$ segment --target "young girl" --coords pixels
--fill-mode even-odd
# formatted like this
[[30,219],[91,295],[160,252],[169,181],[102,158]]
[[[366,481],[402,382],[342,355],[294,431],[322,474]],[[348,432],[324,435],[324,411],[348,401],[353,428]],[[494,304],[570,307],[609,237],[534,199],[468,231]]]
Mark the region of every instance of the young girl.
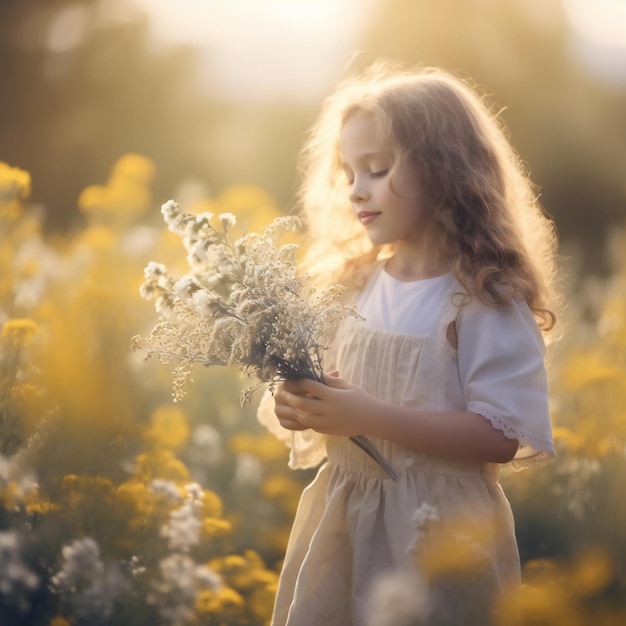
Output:
[[[417,572],[429,598],[422,616],[426,624],[490,625],[495,600],[521,577],[511,509],[498,482],[499,466],[507,463],[518,469],[553,456],[542,333],[554,328],[553,297],[555,234],[497,120],[469,86],[440,70],[397,71],[378,65],[362,76],[343,82],[327,101],[305,148],[302,211],[309,229],[308,266],[322,282],[344,282],[362,318],[344,323],[325,357],[326,384],[305,380],[285,382],[259,407],[259,419],[291,445],[290,467],[307,469],[327,460],[302,496],[284,561],[272,624],[279,626],[362,626],[368,623],[369,599],[377,579],[388,572]],[[394,480],[348,437],[365,434],[400,477]]]

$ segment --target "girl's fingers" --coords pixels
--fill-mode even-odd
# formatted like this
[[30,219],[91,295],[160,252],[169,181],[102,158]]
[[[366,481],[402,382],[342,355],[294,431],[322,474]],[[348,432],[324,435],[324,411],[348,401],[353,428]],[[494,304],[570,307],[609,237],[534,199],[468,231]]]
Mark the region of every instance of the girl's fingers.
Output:
[[320,402],[318,398],[305,396],[291,393],[285,391],[282,398],[287,405],[298,412],[309,413],[316,413]]
[[282,427],[292,430],[304,430],[309,427],[303,424],[299,419],[300,416],[297,410],[285,403],[277,403],[275,406],[275,413]]
[[327,387],[339,389],[348,389],[351,385],[339,377],[339,373],[335,371],[332,372],[324,374],[324,382]]
[[302,380],[286,380],[279,386],[283,389],[292,393],[301,394],[305,393],[305,391],[302,384]]
[[309,427],[297,421],[287,418],[279,418],[279,421],[282,427],[289,430],[298,431],[305,430],[309,429]]

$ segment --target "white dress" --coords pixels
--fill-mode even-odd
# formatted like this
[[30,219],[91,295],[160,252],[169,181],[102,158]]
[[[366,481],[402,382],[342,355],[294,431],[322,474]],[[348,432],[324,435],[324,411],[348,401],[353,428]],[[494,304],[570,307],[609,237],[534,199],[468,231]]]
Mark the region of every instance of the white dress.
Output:
[[[371,439],[400,477],[395,481],[386,476],[381,468],[347,438],[322,435],[313,431],[289,431],[281,428],[273,412],[272,398],[267,393],[258,410],[259,419],[290,446],[290,467],[310,469],[326,459],[313,482],[303,492],[288,545],[274,611],[273,626],[366,626],[372,585],[381,574],[409,567],[418,570],[429,591],[428,624],[488,625],[491,602],[506,586],[519,584],[520,567],[511,509],[498,482],[499,465],[444,460],[411,451],[388,441]],[[400,282],[388,274],[379,262],[355,301],[365,320],[345,322],[325,360],[325,371],[337,370],[340,376],[381,400],[427,411],[470,411],[481,415],[509,438],[518,439],[521,447],[511,466],[518,469],[554,455],[549,416],[543,339],[527,304],[515,301],[505,310],[495,309],[462,295],[464,291],[452,274],[411,282]],[[452,348],[445,335],[451,322],[455,322],[459,349]],[[463,557],[446,569],[446,544]],[[436,519],[423,526],[419,518],[434,511]]]

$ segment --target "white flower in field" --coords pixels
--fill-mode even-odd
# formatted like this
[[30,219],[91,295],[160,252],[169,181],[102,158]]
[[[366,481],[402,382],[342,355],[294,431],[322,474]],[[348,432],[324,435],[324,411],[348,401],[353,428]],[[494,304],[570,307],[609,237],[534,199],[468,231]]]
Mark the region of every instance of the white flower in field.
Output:
[[0,594],[10,605],[14,605],[18,610],[23,611],[28,608],[28,599],[31,593],[35,591],[40,583],[37,575],[31,571],[23,561],[19,549],[19,540],[16,531],[8,531],[0,533]]
[[150,484],[150,491],[157,495],[163,496],[168,502],[173,503],[180,502],[183,498],[178,487],[174,482],[162,479],[153,479]]
[[20,462],[20,456],[6,457],[0,454],[0,491],[10,487],[14,496],[18,501],[22,501],[26,496],[38,488],[38,484],[31,470],[25,467],[25,463]]
[[132,576],[135,577],[141,576],[147,572],[146,567],[142,565],[139,556],[133,555],[128,563],[129,569]]
[[196,580],[201,588],[213,590],[218,590],[222,585],[222,579],[217,573],[206,566],[197,566],[195,572]]
[[93,581],[104,573],[104,565],[100,558],[100,552],[98,544],[91,538],[85,537],[63,547],[62,551],[63,561],[60,571],[52,577],[52,585],[59,590],[72,590]]
[[191,483],[185,486],[185,491],[189,494],[189,498],[192,502],[201,504],[201,502],[204,498],[204,492],[201,486],[197,483]]
[[410,551],[414,551],[419,548],[427,536],[432,523],[438,521],[439,517],[437,510],[435,507],[428,503],[425,502],[420,504],[413,514],[411,519],[411,523],[414,528],[414,534],[412,543],[409,547]]
[[261,460],[255,455],[247,453],[239,453],[236,458],[236,468],[234,476],[235,483],[239,485],[253,485],[260,484],[263,478],[264,472]]
[[191,477],[199,483],[206,484],[211,475],[212,469],[223,461],[225,452],[222,436],[214,427],[207,424],[203,424],[198,426],[193,430],[187,452],[187,465],[190,471]]
[[185,552],[200,542],[200,535],[202,528],[202,521],[200,515],[200,511],[204,494],[201,487],[196,484],[186,485],[188,496],[178,508],[174,509],[170,512],[168,523],[160,529],[160,535],[167,539],[169,550]]
[[81,623],[100,623],[111,618],[116,602],[120,596],[128,590],[130,585],[128,578],[123,574],[119,566],[113,565],[109,567],[86,588],[76,595],[74,602],[76,609],[76,615]]
[[410,570],[401,570],[380,575],[372,586],[369,600],[367,626],[426,626],[428,622],[428,597],[426,587],[416,571]]
[[197,594],[200,590],[207,589],[214,591],[220,588],[222,584],[221,578],[206,566],[197,564],[187,555],[175,553],[159,561],[160,579],[153,581],[147,599],[148,603],[156,606],[161,619],[165,624],[176,625],[188,623],[194,618],[194,605]]

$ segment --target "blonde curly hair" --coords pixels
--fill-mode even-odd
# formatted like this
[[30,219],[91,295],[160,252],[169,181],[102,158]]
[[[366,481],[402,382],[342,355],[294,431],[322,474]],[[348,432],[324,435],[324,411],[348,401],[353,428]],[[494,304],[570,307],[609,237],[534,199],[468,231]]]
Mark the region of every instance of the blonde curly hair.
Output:
[[508,139],[502,124],[473,86],[440,69],[434,68],[406,70],[385,62],[378,62],[360,75],[344,80],[324,103],[318,120],[309,132],[301,154],[302,183],[299,196],[299,209],[307,227],[308,238],[304,259],[305,268],[322,283],[340,281],[351,287],[359,287],[375,260],[393,254],[393,246],[374,246],[353,214],[340,161],[339,135],[347,119],[356,113],[370,113],[396,148],[396,165],[402,160],[414,168],[423,186],[424,205],[432,220],[438,240],[438,253],[452,262],[455,275],[466,291],[491,306],[504,307],[513,298],[525,299],[543,331],[552,330],[556,321],[556,228],[539,203],[536,190]]

